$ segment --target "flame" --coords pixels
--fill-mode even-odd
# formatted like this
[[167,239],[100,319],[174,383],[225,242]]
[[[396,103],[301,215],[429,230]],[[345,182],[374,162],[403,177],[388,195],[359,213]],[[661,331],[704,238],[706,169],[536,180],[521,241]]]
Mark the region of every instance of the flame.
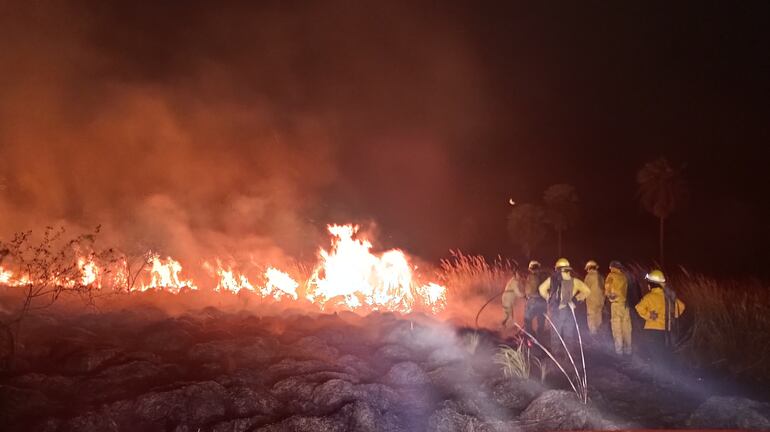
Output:
[[182,288],[186,287],[190,289],[197,289],[197,287],[192,281],[180,278],[180,274],[182,270],[181,264],[170,257],[162,260],[158,254],[151,254],[150,259],[152,266],[150,270],[151,282],[148,284],[143,284],[141,288],[142,291],[153,288],[166,290],[177,294]]
[[9,270],[4,269],[1,265],[0,267],[0,284],[7,285],[11,285],[11,281],[13,277],[14,273]]
[[[316,304],[322,309],[339,307],[351,309],[382,310],[410,313],[416,307],[422,307],[437,314],[446,307],[446,288],[433,282],[421,283],[415,275],[416,267],[412,266],[406,254],[398,249],[389,250],[379,254],[372,253],[372,242],[358,237],[359,226],[349,225],[329,225],[328,230],[331,235],[331,246],[329,250],[320,249],[317,263],[305,285],[304,299]],[[276,301],[299,300],[299,283],[287,273],[270,265],[264,273],[264,286],[256,286],[250,282],[246,275],[223,265],[217,257],[215,266],[204,261],[203,267],[218,280],[214,291],[236,293],[246,290]],[[101,289],[102,285],[116,287],[127,287],[129,283],[129,270],[126,260],[119,261],[114,269],[100,267],[93,256],[81,257],[76,258],[77,276],[34,282],[70,287],[78,286]],[[162,258],[158,253],[148,253],[150,267],[139,285],[138,290],[160,289],[173,293],[179,293],[183,288],[198,289],[192,279],[182,277],[182,264],[170,257]],[[8,286],[25,286],[33,283],[26,274],[17,275],[12,270],[0,267],[0,284]]]
[[80,282],[84,286],[88,286],[94,284],[98,287],[101,287],[100,281],[98,279],[100,273],[100,269],[94,261],[82,257],[77,260],[78,267],[82,276]]
[[20,276],[16,275],[13,271],[6,269],[0,266],[0,285],[4,285],[12,287],[16,287],[29,285],[31,282],[29,278],[26,274]]
[[443,286],[432,282],[418,288],[417,290],[426,306],[428,306],[435,314],[446,308],[446,288]]
[[[415,295],[422,296],[421,290],[413,288],[413,271],[405,254],[399,250],[390,250],[378,256],[371,253],[372,244],[368,241],[352,238],[358,231],[358,227],[350,225],[332,225],[327,228],[333,237],[331,252],[321,249],[319,253],[321,261],[314,271],[309,283],[307,298],[324,306],[330,302],[334,305],[344,305],[351,309],[356,309],[366,305],[373,310],[383,310],[408,312],[413,309],[415,302]],[[443,293],[443,287],[436,285],[424,291],[433,298],[422,299],[422,303],[439,308],[439,298]]]
[[273,267],[269,267],[265,273],[266,283],[265,287],[260,291],[263,296],[268,296],[272,295],[273,299],[280,300],[284,296],[289,296],[295,300],[298,299],[297,289],[299,284],[286,273],[279,270]]
[[255,291],[254,287],[245,275],[241,274],[236,277],[235,273],[230,269],[224,269],[220,267],[217,270],[217,274],[220,278],[217,287],[214,289],[219,292],[228,291],[238,294],[237,293],[244,289],[251,291]]

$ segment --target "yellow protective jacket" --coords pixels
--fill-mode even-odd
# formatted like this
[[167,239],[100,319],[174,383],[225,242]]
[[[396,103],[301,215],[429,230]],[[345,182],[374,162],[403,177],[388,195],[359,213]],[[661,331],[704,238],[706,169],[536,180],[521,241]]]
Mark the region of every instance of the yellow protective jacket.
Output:
[[584,281],[590,290],[590,294],[586,299],[586,305],[590,308],[601,308],[605,301],[604,285],[604,280],[600,274],[595,270],[589,270],[586,275]]
[[627,295],[628,285],[628,281],[624,273],[617,269],[611,268],[609,273],[606,278],[604,287],[605,295],[611,303],[616,303],[625,304]]
[[[562,273],[562,278],[566,280],[573,279],[573,291],[572,296],[579,301],[584,301],[589,296],[591,291],[589,287],[579,279],[571,277],[568,273]],[[540,284],[538,290],[541,295],[547,302],[550,296],[551,280],[549,276],[544,282]],[[565,308],[561,304],[558,309]]]
[[[665,330],[665,295],[662,288],[656,287],[646,294],[635,308],[638,313],[645,321],[644,329],[649,330]],[[685,305],[681,300],[677,299],[675,309],[671,315],[677,319],[685,310]],[[671,323],[670,321],[668,330],[671,331]]]

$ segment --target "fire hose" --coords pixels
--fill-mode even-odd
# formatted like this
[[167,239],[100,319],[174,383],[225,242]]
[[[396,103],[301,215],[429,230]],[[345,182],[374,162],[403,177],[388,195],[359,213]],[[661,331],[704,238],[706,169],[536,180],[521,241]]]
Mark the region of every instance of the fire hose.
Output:
[[485,303],[479,310],[475,318],[475,325],[477,332],[479,328],[478,321],[478,320],[481,313],[492,301],[499,297],[504,293],[502,292],[498,292]]

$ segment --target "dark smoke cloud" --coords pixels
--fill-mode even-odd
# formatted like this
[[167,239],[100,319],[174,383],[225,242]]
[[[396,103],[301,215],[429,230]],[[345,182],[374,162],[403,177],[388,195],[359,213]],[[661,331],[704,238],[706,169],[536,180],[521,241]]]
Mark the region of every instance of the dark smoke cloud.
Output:
[[357,2],[323,2],[299,7],[271,1],[257,6],[178,4],[152,5],[36,1],[3,3],[0,7],[0,213],[0,239],[20,230],[55,224],[83,230],[102,223],[110,243],[134,253],[153,248],[184,260],[201,260],[217,255],[256,260],[282,259],[287,255],[309,258],[323,237],[323,225],[334,220],[373,220],[384,207],[399,222],[425,211],[443,212],[449,200],[436,192],[450,185],[450,157],[441,148],[447,141],[460,140],[472,129],[481,105],[473,87],[474,63],[447,16],[438,18],[414,5],[364,5]]

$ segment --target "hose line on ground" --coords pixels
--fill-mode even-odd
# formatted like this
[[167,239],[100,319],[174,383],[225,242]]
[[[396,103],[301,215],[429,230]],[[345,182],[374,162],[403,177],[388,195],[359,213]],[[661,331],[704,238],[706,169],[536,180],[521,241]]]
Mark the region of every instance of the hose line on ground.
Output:
[[478,320],[481,313],[487,305],[488,305],[494,300],[500,296],[501,296],[503,292],[498,292],[485,303],[479,310],[475,318],[475,326],[477,333],[479,329]]

